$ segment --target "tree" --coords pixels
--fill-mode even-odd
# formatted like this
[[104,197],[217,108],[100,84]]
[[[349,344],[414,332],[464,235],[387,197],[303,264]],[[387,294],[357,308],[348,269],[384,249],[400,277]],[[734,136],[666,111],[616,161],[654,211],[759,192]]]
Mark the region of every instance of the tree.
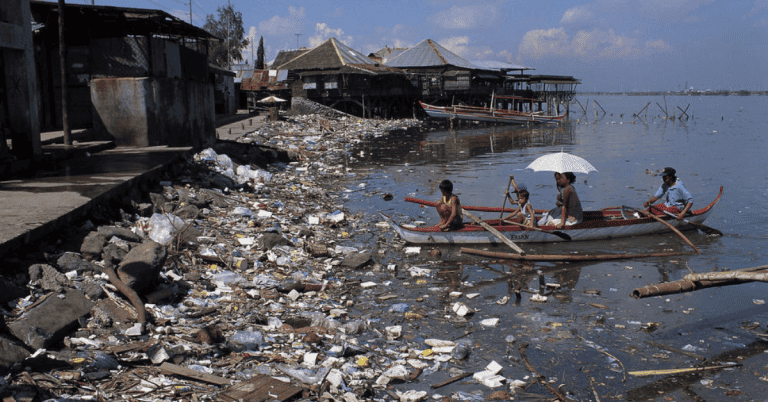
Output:
[[257,59],[254,68],[258,70],[263,70],[265,67],[265,56],[263,36],[260,39],[258,48],[257,53]]
[[249,40],[244,36],[245,33],[242,20],[242,13],[235,10],[230,4],[226,6],[220,6],[217,8],[218,18],[217,20],[212,13],[206,16],[206,22],[203,29],[222,40],[218,41],[212,41],[209,50],[209,62],[223,68],[228,68],[232,61],[242,62],[242,49],[250,44]]

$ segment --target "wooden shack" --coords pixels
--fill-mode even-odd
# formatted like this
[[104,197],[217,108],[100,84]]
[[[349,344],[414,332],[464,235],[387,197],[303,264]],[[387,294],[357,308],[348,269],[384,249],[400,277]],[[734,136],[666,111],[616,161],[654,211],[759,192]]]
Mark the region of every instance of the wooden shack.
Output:
[[[217,39],[204,30],[160,10],[75,4],[67,4],[64,8],[68,105],[67,110],[70,128],[92,127],[98,139],[113,139],[117,145],[146,146],[150,145],[199,146],[215,141],[213,84],[208,65],[208,41]],[[41,109],[41,123],[44,129],[54,130],[62,128],[61,83],[58,43],[58,3],[32,0],[30,4],[33,23],[37,26],[34,34]]]
[[479,106],[490,103],[492,93],[500,90],[505,79],[505,73],[498,70],[486,69],[479,67],[450,51],[431,39],[425,39],[413,47],[400,52],[395,56],[390,58],[385,62],[388,67],[398,68],[405,72],[409,80],[417,92],[418,99],[431,104],[449,104],[453,102]]
[[292,96],[300,96],[346,112],[365,117],[378,117],[387,118],[395,116],[408,116],[411,112],[412,94],[410,90],[410,84],[402,70],[385,66],[370,59],[364,55],[345,45],[334,38],[330,38],[318,46],[297,56],[291,60],[273,68],[278,71],[287,71],[286,78],[292,90]]

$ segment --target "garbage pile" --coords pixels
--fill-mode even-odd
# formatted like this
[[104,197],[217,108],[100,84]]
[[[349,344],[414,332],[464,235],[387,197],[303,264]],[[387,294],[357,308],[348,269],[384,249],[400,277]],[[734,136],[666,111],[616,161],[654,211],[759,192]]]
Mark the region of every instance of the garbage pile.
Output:
[[[465,364],[476,344],[466,339],[442,339],[426,331],[415,335],[424,321],[440,316],[464,326],[474,313],[481,327],[494,327],[499,318],[487,317],[458,302],[444,310],[436,310],[446,289],[430,287],[426,296],[408,301],[398,295],[398,289],[424,284],[433,272],[429,266],[399,266],[388,261],[388,256],[404,253],[404,243],[382,240],[374,233],[387,225],[362,221],[346,212],[341,198],[350,174],[342,162],[354,161],[348,150],[353,143],[397,129],[417,126],[415,121],[369,121],[356,118],[310,115],[270,124],[240,140],[241,147],[225,144],[201,151],[173,171],[150,193],[125,202],[133,207],[122,221],[96,225],[88,220],[80,229],[86,233],[78,250],[61,250],[47,254],[47,261],[30,266],[28,274],[5,279],[7,329],[0,334],[1,365],[8,374],[0,381],[0,395],[13,395],[14,400],[251,401],[316,400],[333,401],[382,400],[419,401],[429,398],[458,400],[511,399],[517,389],[537,382],[536,378],[513,379],[499,375],[504,367],[494,360],[476,369]],[[488,389],[441,395],[440,387],[463,380]],[[252,146],[258,146],[261,160],[248,160],[254,153]],[[506,344],[513,345],[516,337],[509,335]],[[451,292],[449,298],[459,298],[461,292]]]

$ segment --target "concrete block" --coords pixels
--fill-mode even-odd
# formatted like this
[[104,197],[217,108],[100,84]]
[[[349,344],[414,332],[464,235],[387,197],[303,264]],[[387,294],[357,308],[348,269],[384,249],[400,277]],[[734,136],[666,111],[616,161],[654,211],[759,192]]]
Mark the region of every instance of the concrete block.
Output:
[[48,264],[35,264],[29,267],[29,272],[30,282],[38,285],[43,289],[53,291],[57,291],[70,283],[69,279],[63,274]]
[[131,249],[120,264],[117,270],[117,274],[126,285],[137,291],[140,291],[155,286],[159,279],[159,274],[162,269],[167,256],[167,251],[166,247],[153,241],[147,241]]
[[64,337],[70,330],[78,325],[78,319],[88,314],[94,305],[81,291],[64,287],[63,292],[51,294],[42,302],[25,313],[17,320],[7,325],[12,334],[18,338],[28,346],[34,349],[45,348]]
[[97,232],[104,235],[108,240],[113,237],[117,237],[124,240],[131,242],[141,242],[142,240],[141,236],[131,231],[130,229],[112,226],[101,226],[97,228]]
[[84,272],[93,271],[97,270],[92,263],[83,258],[82,256],[76,253],[70,252],[64,252],[57,260],[57,264],[61,272],[67,272],[75,270],[79,272]]
[[22,361],[28,357],[30,353],[24,346],[24,345],[0,333],[0,370],[7,370],[16,363]]
[[369,252],[363,252],[361,253],[357,253],[351,254],[345,257],[341,264],[342,267],[353,269],[357,269],[361,268],[369,263],[372,259],[372,254]]
[[104,234],[96,232],[91,232],[86,236],[81,245],[80,251],[85,257],[93,259],[100,259],[101,257],[102,249],[107,240],[106,236]]

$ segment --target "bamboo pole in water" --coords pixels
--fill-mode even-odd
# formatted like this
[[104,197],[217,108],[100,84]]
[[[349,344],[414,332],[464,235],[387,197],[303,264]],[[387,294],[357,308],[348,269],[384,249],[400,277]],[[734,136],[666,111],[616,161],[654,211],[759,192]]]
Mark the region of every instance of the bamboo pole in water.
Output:
[[523,255],[508,253],[483,250],[463,247],[460,251],[463,253],[501,259],[532,261],[603,261],[625,259],[657,257],[665,257],[689,254],[688,252],[669,252],[613,254],[580,255],[570,254],[529,254]]
[[650,285],[632,290],[632,296],[638,299],[648,297],[679,293],[689,292],[705,288],[734,285],[755,281],[755,280],[766,281],[766,276],[768,276],[768,265],[761,266],[734,271],[720,272],[715,272],[700,274],[689,274],[683,279],[675,281]]

